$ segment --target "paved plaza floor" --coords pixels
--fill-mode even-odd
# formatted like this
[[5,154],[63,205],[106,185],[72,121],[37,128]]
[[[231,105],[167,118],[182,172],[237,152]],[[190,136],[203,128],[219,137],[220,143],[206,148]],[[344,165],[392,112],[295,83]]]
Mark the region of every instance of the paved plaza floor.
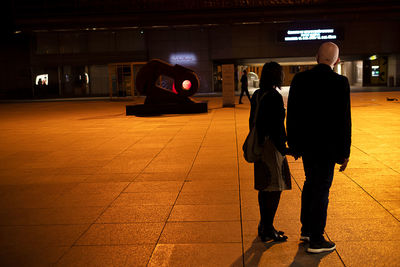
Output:
[[353,140],[349,166],[343,174],[336,170],[330,197],[326,234],[338,246],[334,252],[315,255],[306,254],[307,244],[299,241],[300,227],[300,198],[304,175],[301,162],[289,157],[294,189],[283,192],[275,223],[277,229],[285,231],[289,238],[283,243],[261,243],[257,236],[258,212],[257,193],[253,188],[252,165],[245,162],[242,156],[241,146],[248,131],[249,104],[247,99],[235,108],[222,108],[222,98],[209,98],[209,113],[203,114],[145,117],[125,116],[125,106],[132,102],[112,101],[14,103],[0,104],[0,266],[250,266],[400,266],[400,101],[387,101],[387,97],[400,99],[400,92],[352,93]]

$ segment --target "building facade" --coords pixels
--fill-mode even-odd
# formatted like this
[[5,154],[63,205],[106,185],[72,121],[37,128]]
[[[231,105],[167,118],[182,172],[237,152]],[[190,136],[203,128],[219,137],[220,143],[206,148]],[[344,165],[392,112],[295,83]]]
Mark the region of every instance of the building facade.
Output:
[[400,6],[397,1],[203,1],[96,1],[96,5],[83,1],[62,2],[40,1],[21,1],[15,0],[10,8],[14,14],[4,31],[8,38],[2,50],[3,61],[1,75],[2,84],[0,94],[1,98],[41,98],[115,96],[121,97],[137,95],[134,84],[137,71],[148,61],[154,58],[161,59],[171,64],[179,64],[194,70],[198,74],[200,81],[199,93],[213,93],[221,91],[221,65],[226,64],[235,64],[235,76],[239,80],[242,69],[250,70],[255,87],[264,62],[273,60],[283,64],[285,73],[285,84],[289,85],[291,79],[296,72],[309,68],[316,63],[314,57],[319,45],[327,39],[337,43],[341,50],[341,63],[335,70],[347,76],[353,88],[371,87],[388,88],[400,87]]

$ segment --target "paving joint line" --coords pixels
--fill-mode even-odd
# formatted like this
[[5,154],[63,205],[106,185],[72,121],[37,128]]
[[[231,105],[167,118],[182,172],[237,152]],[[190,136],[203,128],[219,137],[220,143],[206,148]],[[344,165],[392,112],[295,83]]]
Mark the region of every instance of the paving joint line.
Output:
[[[302,191],[302,189],[299,184],[295,177],[291,174],[291,176],[296,184],[300,191],[301,193]],[[336,248],[335,251],[341,262],[342,262],[343,266],[347,266],[346,265],[344,261],[337,250]],[[324,232],[325,234],[330,241],[332,241],[327,232],[325,230]]]
[[167,224],[170,217],[172,213],[172,211],[175,206],[178,199],[187,180],[188,175],[189,175],[198,156],[200,150],[204,142],[206,136],[214,119],[216,112],[213,112],[212,117],[209,123],[201,142],[194,158],[190,168],[189,169],[187,173],[179,191],[174,202],[171,207],[170,211],[165,221],[164,225],[156,242],[153,249],[151,254],[147,262],[146,266],[148,266],[152,258],[156,248]]
[[386,167],[399,174],[400,174],[400,172],[387,165],[383,162],[374,156],[371,155],[361,149],[356,146],[352,145],[354,147],[357,149],[370,157],[371,157]]
[[[123,244],[97,244],[93,245],[89,244],[81,244],[74,246],[77,247],[102,247],[107,246],[111,247],[128,246],[141,246],[146,245],[150,246],[154,244],[152,243],[127,243]],[[218,244],[237,244],[240,242],[226,241],[221,241],[217,243]],[[216,244],[215,242],[201,242],[201,244]],[[193,243],[187,242],[189,243],[180,243],[183,244],[199,244],[197,243]],[[164,244],[175,244],[173,243],[161,243]]]
[[[145,138],[147,136],[143,136],[131,145],[126,148],[121,152],[112,157],[107,163],[107,164],[109,163],[115,159],[120,155],[139,142]],[[81,183],[86,183],[86,181],[90,178],[86,178],[85,180],[79,183],[78,183],[70,189],[65,192],[64,191],[61,195],[60,193],[60,197],[71,191],[75,188]],[[108,141],[104,141],[103,143],[98,146],[98,148],[102,148],[100,147]],[[98,171],[90,175],[94,175],[100,172],[100,170],[98,170]],[[136,178],[141,172],[134,177]],[[112,137],[109,141],[113,139]],[[147,165],[146,166],[147,168]],[[124,189],[125,191],[125,188]]]
[[[384,206],[375,198],[359,184],[352,178],[344,172],[343,173],[344,175],[354,183],[358,186],[369,196],[376,202],[385,210],[396,220],[400,223],[400,219],[395,216]],[[362,152],[371,157],[385,166],[395,172],[400,174],[397,170],[395,170],[381,161],[375,157],[370,155],[361,149],[356,146],[353,145],[355,148]]]
[[359,187],[370,197],[376,202],[385,210],[397,221],[400,223],[400,220],[395,216],[384,206],[375,198],[359,184],[353,179],[345,173],[343,173],[345,176]]
[[243,266],[245,266],[245,260],[244,255],[245,257],[244,246],[244,236],[243,231],[244,233],[243,227],[242,208],[241,195],[240,176],[240,171],[239,152],[238,145],[239,145],[238,141],[237,122],[236,112],[236,108],[235,107],[234,112],[235,129],[236,151],[237,168],[238,182],[238,189],[239,203],[240,221],[241,231],[242,259]]
[[[88,231],[104,213],[121,195],[135,180],[153,161],[167,146],[175,137],[182,129],[181,127],[174,135],[173,135],[160,150],[146,165],[135,177],[132,181],[127,184],[116,197],[112,200],[108,206],[106,206],[100,214],[88,227],[72,244],[69,249],[64,252],[57,260],[54,264],[58,264],[63,257],[69,252],[71,248],[75,246],[79,239],[83,237]],[[116,156],[113,159],[130,148],[132,146],[145,138],[147,136],[144,136],[136,142],[130,146],[129,146],[124,150]]]

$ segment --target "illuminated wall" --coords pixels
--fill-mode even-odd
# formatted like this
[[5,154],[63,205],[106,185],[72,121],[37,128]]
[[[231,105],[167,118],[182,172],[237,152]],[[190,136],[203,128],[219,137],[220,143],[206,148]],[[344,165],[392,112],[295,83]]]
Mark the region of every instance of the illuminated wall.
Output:
[[158,58],[168,62],[171,64],[178,64],[194,70],[199,77],[200,83],[199,93],[212,91],[212,62],[209,53],[209,36],[208,29],[194,28],[182,28],[180,29],[155,29],[147,31],[146,32],[148,40],[148,49],[149,59]]
[[[16,62],[13,66],[3,65],[1,73],[2,80],[0,93],[2,97],[32,97],[37,75],[48,74],[48,87],[39,89],[54,96],[63,91],[68,95],[73,95],[77,92],[85,93],[89,92],[88,96],[107,95],[105,82],[108,74],[107,64],[126,62],[144,62],[154,58],[159,58],[173,64],[179,64],[195,70],[199,77],[201,85],[198,92],[214,92],[213,71],[213,64],[239,63],[245,59],[261,59],[301,57],[314,57],[320,43],[316,41],[304,42],[281,42],[278,37],[279,32],[295,28],[309,29],[314,28],[320,29],[331,27],[343,29],[343,35],[341,40],[336,41],[341,50],[341,57],[352,62],[361,62],[373,54],[389,57],[385,78],[378,83],[371,78],[369,83],[381,86],[389,85],[400,86],[400,34],[400,21],[365,21],[326,23],[297,23],[229,24],[198,26],[133,29],[119,29],[87,30],[40,32],[33,33],[20,43],[7,48],[8,53],[4,53],[5,62]],[[69,88],[67,83],[63,83],[69,67],[83,69],[77,75],[87,72],[90,78],[89,90]],[[350,69],[358,73],[360,69],[359,63],[351,65],[347,63],[341,67],[348,74]],[[360,84],[359,75],[355,75],[350,79],[355,83]],[[293,74],[288,70],[288,75]]]

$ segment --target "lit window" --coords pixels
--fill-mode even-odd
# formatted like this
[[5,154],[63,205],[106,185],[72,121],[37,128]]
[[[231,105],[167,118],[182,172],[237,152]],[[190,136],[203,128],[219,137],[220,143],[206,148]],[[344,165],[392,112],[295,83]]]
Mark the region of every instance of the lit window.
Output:
[[39,74],[41,75],[37,75],[35,81],[35,85],[48,85],[48,74]]

